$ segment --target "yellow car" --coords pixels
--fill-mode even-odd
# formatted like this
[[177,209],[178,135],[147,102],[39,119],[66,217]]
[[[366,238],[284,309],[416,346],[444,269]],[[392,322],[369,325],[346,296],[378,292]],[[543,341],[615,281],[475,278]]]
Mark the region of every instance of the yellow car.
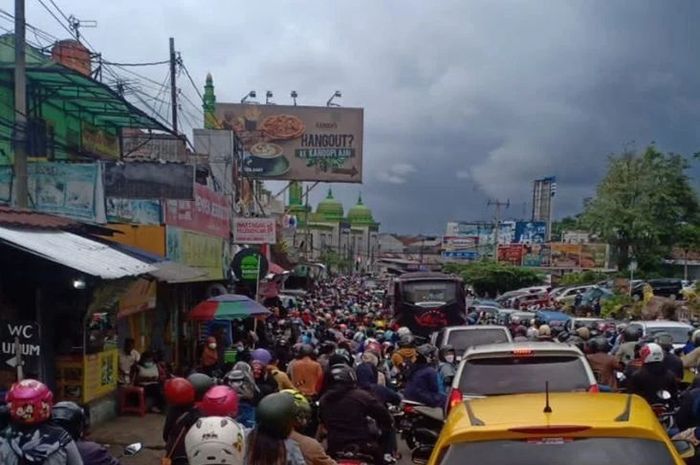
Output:
[[[467,401],[453,408],[429,457],[428,465],[684,465],[684,458],[693,457],[694,449],[690,443],[683,441],[671,441],[649,406],[640,396],[620,394],[571,393],[539,393],[498,396]],[[428,449],[414,451],[414,463],[424,463]]]

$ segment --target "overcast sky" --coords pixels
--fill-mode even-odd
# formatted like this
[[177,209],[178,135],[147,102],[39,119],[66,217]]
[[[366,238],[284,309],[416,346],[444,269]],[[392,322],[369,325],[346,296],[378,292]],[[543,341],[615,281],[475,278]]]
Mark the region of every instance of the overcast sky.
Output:
[[[553,175],[557,177],[556,217],[581,211],[583,197],[591,196],[605,169],[607,155],[631,147],[640,149],[653,140],[661,150],[691,153],[700,150],[700,59],[698,55],[700,1],[589,0],[479,1],[453,0],[240,1],[126,0],[113,1],[55,0],[65,13],[99,22],[97,28],[83,30],[89,42],[109,60],[121,62],[156,61],[168,58],[168,37],[175,36],[176,46],[196,82],[202,86],[207,72],[213,73],[218,102],[235,102],[253,88],[261,95],[272,89],[277,103],[290,103],[289,91],[298,90],[300,104],[323,105],[336,88],[342,91],[341,105],[365,107],[364,185],[333,185],[348,209],[361,193],[385,232],[442,233],[448,219],[485,220],[493,217],[487,200],[511,200],[505,217],[529,216],[532,179]],[[27,21],[62,38],[68,35],[36,0],[27,0]],[[137,69],[160,83],[166,75],[167,66]],[[180,83],[186,96],[198,104],[195,92],[182,75]],[[322,185],[315,192],[316,200],[326,193]],[[186,103],[192,120],[196,110]],[[143,89],[154,96],[158,91]]]

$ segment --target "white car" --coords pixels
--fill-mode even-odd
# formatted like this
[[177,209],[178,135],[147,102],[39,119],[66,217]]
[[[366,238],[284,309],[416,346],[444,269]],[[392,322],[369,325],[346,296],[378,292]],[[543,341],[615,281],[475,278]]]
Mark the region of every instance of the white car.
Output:
[[555,301],[560,302],[567,304],[573,304],[577,294],[583,294],[595,285],[585,285],[581,286],[571,287],[558,294],[554,299]]
[[688,341],[689,336],[696,329],[692,326],[681,322],[660,320],[653,320],[651,321],[634,321],[629,323],[628,328],[640,328],[642,332],[642,337],[653,337],[660,333],[667,333],[671,335],[673,339],[673,345],[674,349],[682,349]]

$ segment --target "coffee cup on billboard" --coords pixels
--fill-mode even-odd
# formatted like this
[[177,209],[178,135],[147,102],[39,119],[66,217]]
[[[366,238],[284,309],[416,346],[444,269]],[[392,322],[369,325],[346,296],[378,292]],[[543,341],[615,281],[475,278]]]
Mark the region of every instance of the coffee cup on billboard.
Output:
[[251,107],[253,108],[249,108],[244,111],[244,124],[246,131],[252,132],[257,130],[257,124],[260,119],[261,115],[261,111],[255,106]]
[[279,161],[282,156],[283,151],[282,147],[276,144],[267,142],[259,142],[250,147],[251,164],[258,168],[260,168],[264,171],[271,171]]

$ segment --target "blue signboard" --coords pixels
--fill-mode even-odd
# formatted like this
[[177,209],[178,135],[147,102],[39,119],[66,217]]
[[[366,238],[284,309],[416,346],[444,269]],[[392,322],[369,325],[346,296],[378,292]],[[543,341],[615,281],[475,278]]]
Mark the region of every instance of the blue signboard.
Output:
[[479,257],[479,253],[475,251],[446,251],[442,253],[442,257],[445,258],[455,259],[462,260],[477,260]]
[[520,221],[515,223],[515,235],[514,242],[524,244],[541,244],[546,241],[547,231],[547,226],[546,222],[532,222]]

